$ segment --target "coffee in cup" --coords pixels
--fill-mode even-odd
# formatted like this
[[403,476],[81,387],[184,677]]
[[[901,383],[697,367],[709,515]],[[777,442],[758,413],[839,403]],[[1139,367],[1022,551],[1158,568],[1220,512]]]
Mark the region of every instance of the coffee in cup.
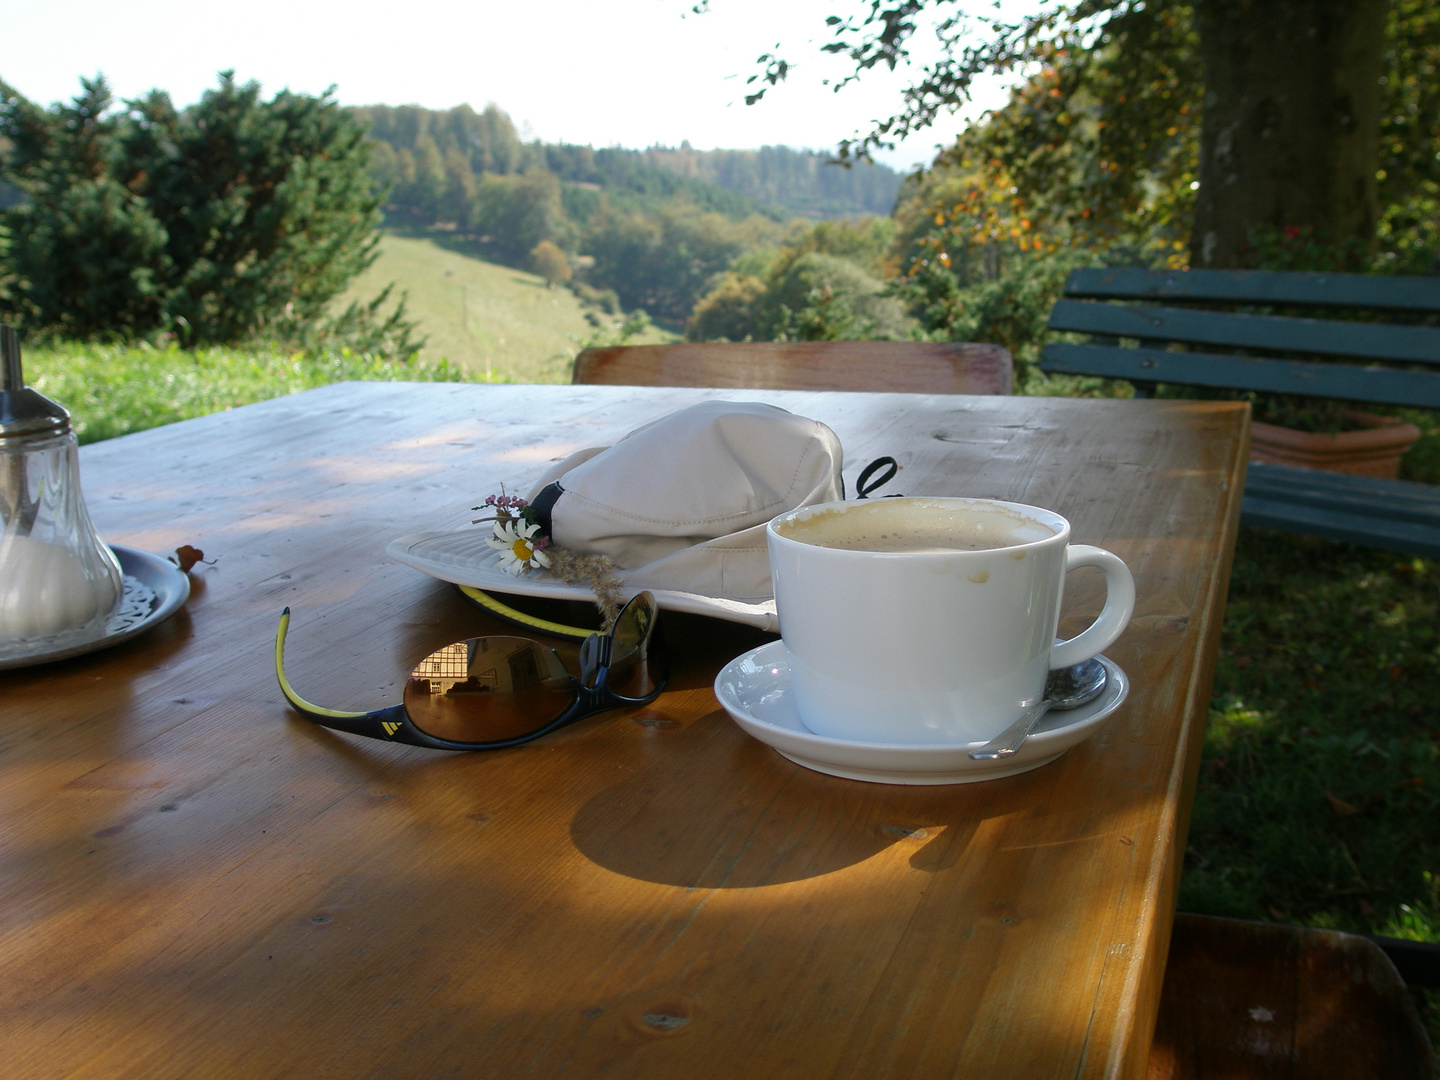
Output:
[[[1024,504],[978,499],[916,497],[825,503],[785,513],[768,523],[767,539],[781,632],[789,658],[791,686],[802,722],[815,734],[856,741],[902,745],[962,745],[990,740],[1041,698],[1049,670],[1068,667],[1101,653],[1124,631],[1134,609],[1134,581],[1122,560],[1102,548],[1070,544],[1070,523],[1058,513]],[[1066,572],[1082,566],[1097,566],[1105,574],[1107,593],[1105,608],[1089,628],[1069,641],[1055,642]]]

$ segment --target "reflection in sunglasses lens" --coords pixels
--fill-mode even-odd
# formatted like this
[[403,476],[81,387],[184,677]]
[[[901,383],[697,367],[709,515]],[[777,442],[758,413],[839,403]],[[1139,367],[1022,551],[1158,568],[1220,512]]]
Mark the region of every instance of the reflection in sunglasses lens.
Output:
[[609,690],[621,698],[638,699],[647,696],[654,688],[650,673],[647,653],[654,615],[653,608],[642,604],[631,604],[622,611],[613,629],[613,643],[607,680]]
[[542,728],[560,716],[575,698],[577,682],[565,669],[556,652],[528,639],[509,637],[483,637],[448,645],[422,660],[411,673],[404,691],[404,707],[414,725],[431,736],[459,742],[488,742],[518,737]]

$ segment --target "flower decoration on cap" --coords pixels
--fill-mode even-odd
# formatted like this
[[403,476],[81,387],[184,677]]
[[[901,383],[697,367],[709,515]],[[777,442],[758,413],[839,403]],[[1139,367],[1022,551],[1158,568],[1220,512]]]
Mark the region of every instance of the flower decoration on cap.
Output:
[[604,555],[575,553],[555,546],[537,510],[521,497],[505,494],[502,489],[501,495],[489,495],[475,510],[492,510],[495,515],[473,519],[472,523],[493,522],[492,535],[485,540],[489,547],[500,552],[500,568],[517,577],[531,571],[548,571],[564,582],[588,585],[594,593],[607,630],[630,594],[613,561]]
[[494,535],[486,540],[489,546],[501,552],[501,568],[510,573],[517,576],[531,569],[548,568],[551,562],[544,549],[550,544],[549,538],[539,534],[539,525],[529,524],[520,519],[496,520],[494,527]]
[[493,519],[493,534],[486,541],[487,545],[501,553],[501,568],[512,575],[518,576],[532,569],[550,568],[551,561],[545,550],[551,546],[550,537],[542,532],[540,523],[534,520],[527,503],[522,497],[503,494],[488,496],[479,509],[486,508],[495,510],[495,517],[491,519],[476,519],[476,523]]

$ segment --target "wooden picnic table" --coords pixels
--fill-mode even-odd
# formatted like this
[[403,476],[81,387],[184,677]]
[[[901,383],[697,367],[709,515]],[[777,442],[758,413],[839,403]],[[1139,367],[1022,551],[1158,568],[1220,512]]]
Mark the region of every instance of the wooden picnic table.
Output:
[[[7,1077],[687,1077],[1138,1077],[1144,1072],[1161,983],[1244,476],[1248,419],[1243,407],[1221,403],[557,386],[345,383],[85,447],[82,482],[92,515],[107,541],[162,554],[188,543],[204,551],[186,607],[149,633],[82,658],[0,672],[0,1038]],[[1133,625],[1107,654],[1131,676],[1131,698],[1087,741],[1033,773],[975,784],[916,788],[849,781],[803,769],[747,735],[720,710],[710,685],[723,662],[768,638],[761,631],[695,615],[661,614],[674,667],[670,688],[649,707],[592,718],[525,748],[456,755],[341,735],[314,726],[286,708],[273,673],[274,630],[282,607],[294,610],[286,664],[302,695],[338,709],[392,705],[417,659],[467,635],[516,632],[466,604],[452,588],[386,557],[389,540],[420,528],[463,528],[486,493],[523,490],[550,462],[702,398],[763,399],[830,423],[846,448],[846,480],[880,453],[905,465],[895,491],[1008,498],[1054,508],[1072,519],[1076,541],[1108,546],[1133,567],[1139,598]],[[1102,600],[1088,573],[1072,575],[1063,629],[1073,632]]]

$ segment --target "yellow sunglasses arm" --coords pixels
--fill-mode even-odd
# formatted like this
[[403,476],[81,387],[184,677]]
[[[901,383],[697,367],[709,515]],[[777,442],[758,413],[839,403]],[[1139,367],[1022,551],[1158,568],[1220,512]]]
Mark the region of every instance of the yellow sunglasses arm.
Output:
[[290,685],[284,671],[283,650],[291,615],[290,610],[287,606],[281,615],[277,631],[275,647],[275,665],[277,678],[282,692],[290,704],[301,712],[336,719],[355,719],[368,716],[367,712],[352,712],[326,709],[307,702],[296,693]]

